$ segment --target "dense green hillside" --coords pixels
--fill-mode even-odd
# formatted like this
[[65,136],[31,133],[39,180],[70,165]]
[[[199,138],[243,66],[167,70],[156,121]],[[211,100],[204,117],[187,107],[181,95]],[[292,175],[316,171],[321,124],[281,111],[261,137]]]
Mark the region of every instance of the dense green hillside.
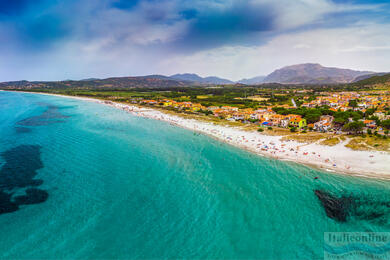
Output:
[[70,80],[64,81],[41,82],[33,81],[35,82],[24,81],[4,82],[0,84],[0,89],[65,89],[69,88],[84,89],[118,89],[141,88],[161,88],[182,87],[189,86],[194,84],[193,82],[178,80],[171,79],[167,77],[156,75],[152,76],[136,77],[116,77],[104,79],[97,79],[74,81]]
[[386,75],[379,76],[375,76],[359,81],[355,83],[354,84],[354,85],[359,86],[378,85],[376,84],[390,84],[390,74],[384,74]]

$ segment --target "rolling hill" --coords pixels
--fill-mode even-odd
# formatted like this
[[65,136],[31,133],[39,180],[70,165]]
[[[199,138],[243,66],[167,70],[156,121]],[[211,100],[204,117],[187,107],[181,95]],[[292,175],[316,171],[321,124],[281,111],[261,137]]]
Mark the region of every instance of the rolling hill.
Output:
[[369,74],[356,77],[353,82],[356,82],[366,79],[376,76],[382,76],[387,74],[389,73],[372,73],[374,74]]
[[354,83],[354,85],[365,86],[381,84],[389,84],[390,86],[390,73],[388,74],[380,75],[376,75],[359,81]]
[[190,86],[195,84],[189,81],[177,80],[165,76],[155,75],[149,75],[151,76],[131,77],[115,77],[104,79],[92,79],[76,81],[71,80],[63,81],[20,81],[6,82],[0,83],[0,88],[5,89],[26,89],[49,88],[65,88],[94,89],[117,89],[140,88],[158,88],[179,87]]

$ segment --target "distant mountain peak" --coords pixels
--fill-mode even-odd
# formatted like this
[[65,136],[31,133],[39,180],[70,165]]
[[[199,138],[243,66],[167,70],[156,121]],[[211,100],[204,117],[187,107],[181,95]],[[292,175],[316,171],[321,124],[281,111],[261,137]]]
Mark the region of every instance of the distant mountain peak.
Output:
[[[99,80],[99,78],[88,78],[80,80],[81,81],[90,81]],[[66,81],[72,81],[70,80],[63,80]]]
[[201,78],[200,76],[194,73],[184,73],[180,74],[176,74],[171,76],[171,77],[178,76],[190,76],[194,77]]
[[177,74],[170,76],[170,78],[180,80],[185,80],[190,81],[199,82],[203,80],[203,78],[196,74],[192,73],[184,73],[180,74]]
[[169,77],[173,79],[180,80],[191,81],[204,84],[235,84],[232,81],[214,76],[204,77],[204,78],[199,76],[199,75],[192,73],[185,73],[181,74],[176,74]]
[[249,78],[245,78],[238,81],[236,82],[239,83],[249,85],[254,85],[263,83],[263,82],[266,77],[267,76],[255,76],[257,77]]
[[288,65],[281,68],[281,69],[292,68],[302,67],[309,68],[323,68],[325,67],[318,63],[304,63],[300,64]]
[[264,82],[273,83],[296,84],[327,84],[348,83],[352,82],[358,77],[364,75],[372,74],[374,72],[366,71],[358,71],[347,69],[343,69],[331,67],[325,67],[320,64],[316,63],[306,63],[300,64],[287,66],[276,70],[267,76],[264,80]]

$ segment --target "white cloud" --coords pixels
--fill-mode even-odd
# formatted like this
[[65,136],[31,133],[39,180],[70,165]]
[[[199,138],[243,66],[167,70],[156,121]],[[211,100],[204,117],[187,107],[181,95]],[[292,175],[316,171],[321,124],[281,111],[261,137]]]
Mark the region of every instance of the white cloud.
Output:
[[280,30],[285,30],[297,28],[301,26],[309,25],[321,22],[328,22],[324,20],[326,15],[332,14],[353,12],[362,11],[371,11],[376,10],[381,7],[381,5],[375,4],[345,4],[335,3],[329,0],[280,0],[276,1],[272,0],[253,0],[253,2],[263,3],[266,2],[273,6],[276,11],[276,27]]
[[390,25],[384,25],[380,26],[372,24],[369,25],[339,29],[321,29],[298,33],[293,33],[281,35],[274,38],[265,45],[256,47],[224,47],[201,52],[187,57],[177,57],[163,61],[161,68],[169,74],[177,71],[177,67],[182,72],[192,71],[204,75],[214,74],[235,80],[267,74],[282,66],[302,63],[313,62],[328,66],[377,71],[390,71],[389,61],[390,55],[390,48],[386,43],[390,42]]
[[[366,5],[336,4],[329,0],[254,0],[242,1],[260,10],[262,6],[274,6],[272,15],[276,27],[274,31],[256,34],[255,39],[247,37],[249,41],[233,42],[227,37],[224,46],[192,53],[196,48],[191,47],[186,53],[177,50],[175,41],[184,37],[192,20],[178,19],[179,11],[186,8],[196,7],[200,9],[228,9],[240,2],[235,0],[223,1],[190,1],[177,0],[145,2],[131,10],[107,8],[108,0],[101,2],[84,0],[67,9],[63,8],[66,17],[73,13],[68,22],[74,26],[72,35],[58,43],[52,48],[37,52],[21,49],[12,40],[10,27],[0,23],[0,43],[8,43],[0,49],[0,80],[16,80],[20,79],[41,80],[52,80],[70,78],[100,77],[157,74],[171,74],[185,72],[193,72],[205,76],[214,75],[236,80],[261,75],[265,75],[282,66],[300,63],[317,62],[327,66],[333,66],[365,70],[390,71],[389,63],[390,55],[390,24],[367,22],[364,14],[357,24],[338,24],[339,28],[331,29],[317,26],[319,22],[328,25],[325,17],[330,14],[359,11],[376,10],[379,5]],[[264,43],[264,33],[269,37],[268,42]],[[246,39],[244,31],[242,39]],[[15,45],[14,49],[7,46]]]
[[327,66],[377,71],[390,71],[389,61],[390,57],[390,33],[390,25],[383,25],[370,24],[338,29],[320,29],[297,33],[290,33],[277,36],[264,45],[255,47],[235,46],[222,47],[200,52],[190,55],[181,55],[174,52],[167,53],[166,50],[154,49],[147,49],[137,46],[129,45],[106,49],[105,46],[111,44],[109,37],[103,40],[98,39],[85,43],[74,41],[62,45],[59,52],[57,48],[48,53],[21,57],[12,56],[12,54],[3,55],[3,59],[0,63],[0,76],[5,80],[19,79],[42,80],[50,80],[70,78],[102,77],[154,74],[164,74],[168,75],[176,73],[193,72],[205,76],[214,75],[236,80],[267,74],[280,67],[297,63],[315,62]]
[[390,50],[390,45],[386,45],[384,46],[355,46],[351,48],[346,48],[339,51],[341,52],[363,52],[380,51],[386,51]]

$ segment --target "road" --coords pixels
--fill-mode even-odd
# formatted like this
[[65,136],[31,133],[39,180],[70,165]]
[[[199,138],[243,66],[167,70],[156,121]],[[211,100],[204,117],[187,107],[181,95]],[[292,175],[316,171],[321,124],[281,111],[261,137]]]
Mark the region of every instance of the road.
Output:
[[292,97],[291,101],[294,107],[296,108],[297,106],[294,99]]

